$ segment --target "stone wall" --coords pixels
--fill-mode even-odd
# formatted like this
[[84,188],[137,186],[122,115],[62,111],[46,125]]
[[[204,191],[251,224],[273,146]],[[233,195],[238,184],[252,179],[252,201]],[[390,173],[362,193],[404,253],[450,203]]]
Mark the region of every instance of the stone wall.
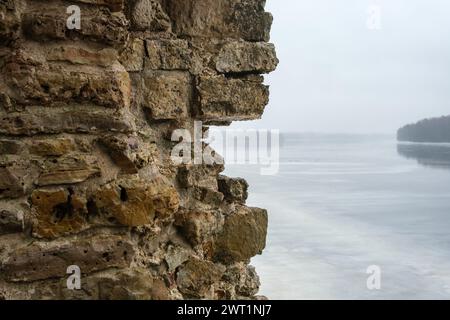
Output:
[[[278,62],[272,45],[268,43],[272,16],[264,11],[265,0],[0,0],[0,299],[183,299],[196,298],[219,299],[255,298],[260,284],[254,268],[248,265],[250,258],[264,250],[267,228],[266,210],[245,206],[248,185],[244,180],[222,177],[223,165],[174,164],[170,156],[176,142],[171,141],[172,132],[179,127],[194,131],[194,121],[203,121],[204,131],[211,125],[227,125],[233,121],[259,119],[268,101],[268,89],[260,75],[274,70]],[[67,288],[67,267],[77,265],[81,271],[81,291]],[[72,5],[79,6],[81,14],[81,28],[69,29],[66,21],[71,15],[66,9]]]

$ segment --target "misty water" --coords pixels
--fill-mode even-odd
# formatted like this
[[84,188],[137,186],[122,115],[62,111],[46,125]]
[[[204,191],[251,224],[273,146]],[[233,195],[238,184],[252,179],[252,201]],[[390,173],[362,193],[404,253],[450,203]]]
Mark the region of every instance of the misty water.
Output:
[[[450,145],[416,144],[398,144],[394,137],[386,136],[286,134],[281,137],[281,167],[277,175],[261,176],[259,166],[243,165],[227,165],[226,175],[246,178],[250,185],[249,205],[267,208],[269,212],[269,231],[266,251],[252,260],[260,276],[262,284],[260,293],[272,299],[377,299],[450,298]],[[368,275],[366,271],[371,264],[381,267],[381,290],[368,290],[366,283]]]

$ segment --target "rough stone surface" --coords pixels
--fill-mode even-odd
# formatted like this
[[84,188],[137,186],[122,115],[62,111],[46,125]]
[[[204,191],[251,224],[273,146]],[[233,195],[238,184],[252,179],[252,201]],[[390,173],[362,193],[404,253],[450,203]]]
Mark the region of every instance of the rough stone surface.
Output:
[[223,76],[216,76],[214,77],[202,77],[198,86],[199,98],[199,116],[202,120],[209,121],[228,121],[251,120],[260,119],[268,102],[269,94],[268,87],[262,84],[260,79],[230,79]]
[[278,63],[278,60],[276,56],[274,45],[262,42],[253,43],[249,42],[236,41],[225,44],[217,57],[216,68],[219,72],[226,73],[267,73],[275,70]]
[[14,209],[8,208],[5,204],[3,208],[0,212],[0,235],[6,234],[19,233],[23,231],[24,227],[24,214],[22,210],[18,209]]
[[47,243],[43,242],[37,242],[20,247],[13,251],[3,263],[0,269],[5,280],[15,282],[27,282],[65,276],[67,267],[71,265],[78,265],[83,272],[87,274],[96,271],[112,268],[129,267],[133,253],[133,247],[132,243],[119,236],[105,235],[100,235],[78,240],[60,240],[56,242]]
[[145,61],[145,68],[152,70],[186,70],[190,69],[192,52],[189,46],[188,40],[177,39],[173,40],[146,40],[146,48],[148,55]]
[[153,182],[146,183],[141,180],[133,180],[120,180],[114,183],[107,185],[97,192],[94,198],[94,203],[98,212],[114,217],[120,224],[127,226],[139,226],[151,224],[156,216],[161,217],[169,216],[178,210],[179,204],[178,194],[174,188],[160,182],[157,183]]
[[53,238],[80,231],[87,226],[84,217],[86,213],[86,203],[82,199],[63,189],[51,190],[40,190],[38,189],[32,192],[32,206],[35,211],[35,217],[36,221],[33,229],[33,233],[36,237]]
[[266,243],[266,238],[268,219],[266,210],[255,208],[240,207],[236,211],[226,218],[222,232],[216,236],[215,242],[214,255],[216,259],[227,263],[243,261],[249,259],[254,256],[261,253],[265,247]]
[[148,71],[143,74],[141,90],[142,92],[142,102],[143,107],[149,110],[151,118],[155,120],[173,120],[186,118],[188,114],[191,92],[191,81],[190,76],[186,72],[170,71]]
[[155,0],[132,0],[131,19],[133,26],[136,30],[166,31],[171,28],[171,23],[169,18],[166,13],[161,7],[161,3]]
[[219,190],[224,194],[226,199],[232,202],[245,203],[248,197],[248,183],[243,179],[239,178],[235,179],[224,176],[220,176],[218,180]]
[[[249,187],[244,179],[222,177],[223,164],[179,163],[171,159],[172,150],[179,141],[171,141],[172,134],[177,128],[193,134],[195,121],[203,121],[203,132],[212,124],[227,125],[236,120],[260,119],[268,100],[269,91],[260,74],[273,71],[278,63],[273,45],[268,43],[272,16],[264,10],[265,0],[77,0],[71,1],[3,0],[0,6],[0,299],[250,299],[255,298],[259,288],[259,279],[254,269],[248,265],[249,259],[264,250],[268,216],[265,210],[245,207]],[[68,29],[68,5],[78,5],[81,11],[81,29]],[[81,290],[71,290],[67,285],[69,266],[79,266],[81,273]]]
[[264,11],[265,0],[194,0],[174,1],[166,0],[165,2],[169,15],[173,21],[175,31],[178,35],[197,37],[214,37],[223,38],[227,37],[237,39],[241,38],[248,41],[268,41],[270,29],[272,22],[272,16]]
[[212,285],[220,279],[223,273],[223,267],[215,264],[211,262],[197,259],[190,259],[177,274],[177,283],[181,292],[185,294],[189,297],[201,297],[206,295],[209,290],[211,290]]

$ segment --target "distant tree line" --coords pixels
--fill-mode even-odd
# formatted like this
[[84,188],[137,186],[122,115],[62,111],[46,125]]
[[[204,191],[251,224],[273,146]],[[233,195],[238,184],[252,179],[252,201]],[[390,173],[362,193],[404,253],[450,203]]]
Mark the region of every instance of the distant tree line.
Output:
[[422,120],[415,124],[409,124],[398,130],[397,137],[399,141],[422,142],[450,142],[450,116],[444,116],[439,118],[434,118]]

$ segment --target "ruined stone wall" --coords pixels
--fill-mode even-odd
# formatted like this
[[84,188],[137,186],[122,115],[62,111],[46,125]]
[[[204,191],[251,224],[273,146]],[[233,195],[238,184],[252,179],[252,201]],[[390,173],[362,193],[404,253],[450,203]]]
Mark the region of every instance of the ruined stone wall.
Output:
[[[269,93],[260,74],[273,71],[277,63],[273,45],[267,43],[272,19],[264,10],[265,0],[0,0],[0,299],[183,299],[196,298],[219,299],[254,298],[260,282],[248,260],[264,250],[267,227],[267,211],[245,206],[248,186],[245,180],[222,177],[223,164],[175,164],[170,154],[177,142],[170,141],[173,131],[182,127],[194,131],[194,120],[202,121],[206,132],[208,125],[228,125],[231,121],[258,119],[263,112]],[[82,273],[81,290],[70,290],[67,286],[67,267],[77,265]],[[67,21],[71,15],[66,9],[72,5],[79,6],[81,15],[81,28],[68,28]]]

